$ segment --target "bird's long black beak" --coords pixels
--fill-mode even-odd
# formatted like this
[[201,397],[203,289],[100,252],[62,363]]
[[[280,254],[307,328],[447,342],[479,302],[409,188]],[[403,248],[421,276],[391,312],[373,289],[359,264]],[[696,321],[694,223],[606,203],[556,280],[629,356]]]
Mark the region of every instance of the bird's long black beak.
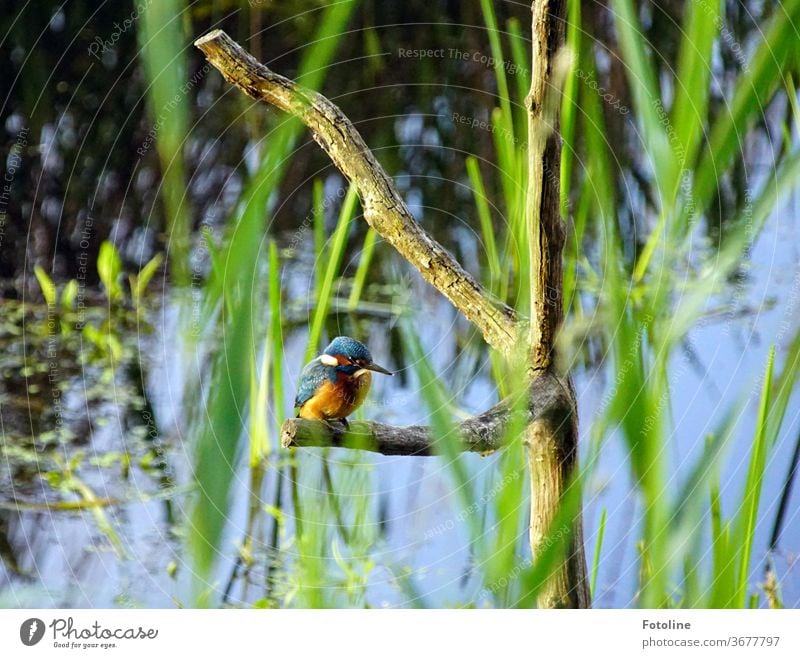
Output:
[[369,364],[364,367],[369,370],[387,375],[392,376],[393,374],[392,372],[374,363]]

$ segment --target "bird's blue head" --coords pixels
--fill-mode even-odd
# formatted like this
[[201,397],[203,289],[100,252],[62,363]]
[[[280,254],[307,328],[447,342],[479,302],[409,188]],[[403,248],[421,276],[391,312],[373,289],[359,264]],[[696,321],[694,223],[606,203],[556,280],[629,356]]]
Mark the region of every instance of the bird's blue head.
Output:
[[325,349],[320,360],[325,364],[334,367],[339,371],[352,375],[359,371],[369,370],[389,375],[393,373],[374,363],[369,349],[362,343],[352,338],[344,336],[339,336],[334,339]]

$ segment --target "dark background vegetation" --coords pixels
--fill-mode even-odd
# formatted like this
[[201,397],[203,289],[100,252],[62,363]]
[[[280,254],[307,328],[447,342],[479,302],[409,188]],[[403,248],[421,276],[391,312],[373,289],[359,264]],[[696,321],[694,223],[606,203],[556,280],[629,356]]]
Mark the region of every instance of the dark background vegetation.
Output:
[[[137,26],[118,29],[135,10],[135,3],[44,2],[20,11],[3,11],[1,19],[0,70],[4,150],[11,151],[22,125],[30,130],[21,169],[14,179],[0,264],[5,296],[15,296],[35,263],[51,269],[58,278],[76,277],[82,224],[90,213],[95,231],[91,263],[101,242],[111,235],[131,261],[140,257],[131,240],[151,256],[164,244],[164,212],[158,198],[159,161],[154,147],[138,155],[153,125],[144,96],[148,85],[138,57]],[[337,63],[326,71],[324,89],[351,118],[385,165],[429,212],[419,213],[427,228],[453,247],[446,219],[449,213],[468,221],[474,213],[471,196],[448,183],[465,179],[462,153],[471,153],[491,162],[492,134],[453,123],[453,114],[487,119],[497,100],[494,70],[484,63],[450,57],[400,58],[400,49],[453,49],[490,56],[479,3],[362,2],[357,9],[348,36],[338,46]],[[203,75],[192,91],[191,133],[186,144],[189,209],[195,231],[202,221],[221,227],[226,220],[225,187],[236,188],[245,173],[244,155],[249,144],[261,137],[271,110],[244,112],[251,102],[226,88],[219,75]],[[212,27],[222,27],[270,66],[292,78],[301,50],[315,34],[315,10],[326,3],[300,2],[192,2],[182,20],[191,21],[191,33],[200,35]],[[310,140],[291,159],[272,226],[290,232],[308,210],[311,174],[320,175],[332,166]],[[648,197],[642,162],[641,150],[624,115],[605,104],[609,143],[618,166],[613,172],[623,195]],[[584,28],[608,66],[597,79],[626,108],[632,105],[609,13],[600,1],[584,6]],[[645,37],[659,54],[654,64],[671,73],[677,52],[674,25],[681,20],[683,2],[643,3]],[[768,3],[745,4],[727,2],[727,23],[735,39],[721,42],[720,57],[731,78],[740,66],[731,44],[747,44],[756,32]],[[717,201],[715,232],[742,198],[745,161],[741,160]],[[526,26],[530,8],[523,3],[500,3],[496,7],[500,25],[513,16]],[[620,218],[628,250],[639,248],[633,210]],[[204,61],[199,50],[188,50],[189,76],[202,70]],[[115,44],[93,58],[88,51],[97,40],[110,41],[118,34]],[[205,149],[213,149],[213,156],[198,163]],[[776,111],[787,116],[791,109],[784,103]],[[484,174],[491,182],[494,172],[488,166]],[[712,98],[718,112],[723,97]],[[49,162],[39,155],[46,148]]]

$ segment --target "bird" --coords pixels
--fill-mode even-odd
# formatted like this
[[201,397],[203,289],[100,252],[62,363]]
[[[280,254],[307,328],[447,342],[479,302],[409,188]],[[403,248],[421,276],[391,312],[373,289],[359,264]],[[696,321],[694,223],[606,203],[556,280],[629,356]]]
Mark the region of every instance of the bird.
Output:
[[340,336],[333,339],[320,356],[309,362],[302,370],[299,381],[295,404],[298,409],[297,417],[312,420],[339,420],[348,428],[347,416],[354,412],[363,402],[371,385],[371,372],[376,372],[392,376],[392,372],[374,363],[370,352],[366,345],[352,338],[345,336]]

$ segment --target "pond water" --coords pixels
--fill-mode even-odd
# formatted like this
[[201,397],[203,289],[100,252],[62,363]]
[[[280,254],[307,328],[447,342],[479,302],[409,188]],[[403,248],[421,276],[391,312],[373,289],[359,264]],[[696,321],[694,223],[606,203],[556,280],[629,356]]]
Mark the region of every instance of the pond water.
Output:
[[[184,528],[173,521],[188,516],[191,455],[185,411],[186,394],[207,384],[206,356],[189,347],[178,319],[183,303],[167,295],[150,318],[152,333],[129,330],[137,367],[108,374],[88,363],[60,375],[67,389],[60,399],[60,419],[44,416],[43,425],[61,423],[77,436],[63,446],[65,463],[78,447],[85,456],[75,468],[80,484],[68,482],[68,492],[83,484],[97,497],[119,503],[74,511],[35,508],[46,501],[59,501],[51,476],[7,453],[0,472],[5,494],[0,511],[0,547],[4,559],[0,574],[0,604],[7,606],[185,606],[190,600],[190,565],[185,553]],[[722,502],[728,515],[745,480],[760,381],[771,343],[776,343],[778,369],[800,312],[799,230],[793,215],[798,200],[794,198],[776,212],[753,249],[742,314],[714,316],[691,332],[685,353],[675,357],[672,383],[674,434],[669,457],[672,491],[678,491],[700,453],[703,439],[732,407],[741,410],[740,428],[724,459]],[[473,570],[468,530],[447,470],[438,458],[388,457],[354,450],[298,450],[302,497],[324,492],[321,467],[326,458],[338,485],[362,487],[380,523],[374,524],[370,552],[377,567],[368,576],[366,603],[371,606],[490,604]],[[586,491],[583,509],[587,556],[591,564],[600,514],[605,508],[608,518],[595,600],[597,607],[625,607],[635,604],[638,559],[635,544],[641,507],[632,487],[624,443],[616,436],[606,443]],[[475,413],[496,403],[496,394],[487,376],[488,364],[456,347],[473,334],[451,307],[411,273],[400,278],[426,353],[464,411]],[[248,509],[255,499],[261,508],[273,502],[277,486],[282,486],[288,524],[292,524],[287,480],[279,477],[274,453],[255,492],[244,455],[236,468],[225,546],[212,588],[226,592],[228,605],[249,605],[263,597],[267,543],[275,518],[261,511],[255,521],[254,566],[248,571],[236,567],[237,548],[248,529]],[[397,424],[425,423],[428,419],[408,365],[391,357],[391,320],[374,321],[369,342],[377,361],[398,372],[395,378],[376,378],[363,416]],[[800,422],[800,397],[793,395],[779,443],[767,467],[753,564],[755,580],[760,580],[773,519]],[[775,561],[786,607],[800,606],[800,493],[794,491]],[[6,355],[2,406],[5,437],[31,416],[30,374],[11,373],[13,357]],[[605,368],[575,369],[580,415],[581,446],[584,451],[607,384]],[[305,328],[287,334],[284,366],[287,411],[303,359]],[[465,455],[476,491],[491,491],[497,470],[497,456]],[[283,273],[283,288],[293,293],[308,290],[310,267],[299,262]],[[34,507],[14,513],[8,501],[14,496]],[[90,348],[80,343],[72,348],[80,352]],[[297,547],[284,548],[289,560]],[[520,536],[522,554],[527,538]]]

